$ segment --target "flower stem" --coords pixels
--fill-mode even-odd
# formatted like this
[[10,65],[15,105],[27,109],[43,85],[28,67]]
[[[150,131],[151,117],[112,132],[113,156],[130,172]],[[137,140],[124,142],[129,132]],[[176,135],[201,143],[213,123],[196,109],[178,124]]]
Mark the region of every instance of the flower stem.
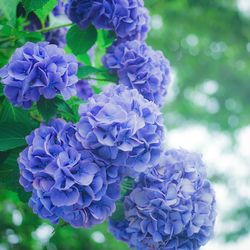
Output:
[[56,26],[55,26],[44,28],[41,29],[36,31],[37,32],[41,33],[45,33],[49,31],[65,27],[68,27],[73,25],[73,23],[66,23],[68,24],[64,24]]

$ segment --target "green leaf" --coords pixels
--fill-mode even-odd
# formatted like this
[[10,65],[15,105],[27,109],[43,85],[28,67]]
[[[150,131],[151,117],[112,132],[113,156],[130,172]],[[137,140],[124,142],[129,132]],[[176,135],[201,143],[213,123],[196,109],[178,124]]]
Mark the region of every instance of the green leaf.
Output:
[[104,48],[105,49],[111,45],[115,39],[115,34],[113,32],[105,30],[98,30],[97,33],[98,34],[97,37],[97,46],[101,48]]
[[1,122],[0,125],[0,151],[5,151],[26,145],[25,137],[28,135],[33,128],[28,124],[20,122],[15,123],[13,122]]
[[9,154],[9,151],[3,151],[5,152],[0,152],[0,164],[1,164],[5,161]]
[[92,26],[90,26],[86,29],[82,29],[78,26],[77,25],[73,25],[69,30],[67,33],[66,40],[67,38],[67,44],[75,55],[77,55],[85,53],[95,44],[97,37],[97,33],[96,29]]
[[134,180],[132,178],[128,177],[125,177],[121,184],[121,198],[116,203],[116,210],[111,217],[113,221],[120,221],[124,219],[124,210],[123,201],[125,196],[133,190],[134,184]]
[[77,58],[78,61],[83,63],[85,65],[91,65],[91,60],[88,54],[86,53],[84,54],[78,55]]
[[18,4],[19,0],[0,0],[0,7],[1,13],[2,11],[4,15],[10,23],[10,24],[15,25],[16,21],[16,8]]
[[20,177],[19,168],[17,163],[17,159],[21,150],[21,149],[17,150],[12,150],[6,160],[0,164],[0,188],[5,188],[12,191],[17,193],[20,200],[24,202],[27,202],[30,196],[30,194],[24,191],[23,187],[19,184],[19,175]]
[[85,78],[91,75],[102,74],[106,72],[105,70],[96,68],[91,66],[81,66],[83,67],[79,67],[77,74],[78,77],[81,78]]
[[0,123],[7,122],[12,122],[16,123],[20,122],[28,124],[31,128],[32,129],[36,127],[37,127],[37,123],[33,120],[31,118],[28,111],[21,108],[17,108],[15,107],[5,98],[2,103],[2,106],[0,116]]
[[3,86],[0,82],[0,96],[1,96],[5,95],[3,93]]
[[51,11],[53,10],[57,3],[57,0],[52,0],[48,1],[44,6],[43,4],[43,7],[36,10],[35,12],[38,17],[39,17],[40,21],[44,24]]
[[115,75],[110,74],[108,70],[104,68],[97,68],[90,66],[81,66],[83,67],[79,67],[77,75],[80,79],[84,79],[91,80],[88,78],[92,78],[90,76],[94,75],[97,78],[93,78],[93,80],[96,79],[98,83],[98,85],[103,86],[110,83],[111,82],[117,82],[117,76]]
[[22,1],[24,5],[26,10],[28,13],[32,11],[34,11],[41,8],[49,2],[51,0],[24,0]]
[[[57,107],[58,115],[64,119],[69,121],[76,122],[77,122],[79,117],[78,116],[78,109],[79,105],[77,104],[72,100],[71,99],[72,105],[76,105],[77,105],[77,109],[73,108],[73,106],[71,107],[67,102],[68,102],[70,103],[70,100],[66,101],[62,100],[62,99],[58,97],[56,98],[55,99],[55,104]],[[73,98],[74,97],[70,98],[73,99]]]
[[41,114],[43,118],[46,122],[50,120],[51,118],[56,116],[57,110],[57,106],[55,100],[55,99],[50,100],[43,98],[41,98],[37,104],[37,107],[40,114]]

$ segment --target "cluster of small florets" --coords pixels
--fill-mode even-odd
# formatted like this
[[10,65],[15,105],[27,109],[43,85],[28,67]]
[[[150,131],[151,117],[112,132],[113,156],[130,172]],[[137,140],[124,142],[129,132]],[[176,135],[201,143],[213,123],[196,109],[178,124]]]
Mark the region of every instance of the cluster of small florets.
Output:
[[115,202],[119,197],[119,182],[118,169],[99,160],[97,161],[91,153],[83,148],[75,137],[76,129],[73,124],[64,122],[65,121],[57,119],[51,121],[47,126],[43,124],[27,137],[28,146],[20,155],[18,161],[21,173],[20,182],[27,192],[32,192],[32,196],[29,203],[35,213],[37,213],[41,218],[48,219],[53,223],[57,223],[61,218],[75,227],[88,227],[106,220],[109,215],[115,210]]
[[90,97],[87,104],[81,106],[79,111],[81,118],[77,124],[67,123],[62,120],[52,120],[47,126],[43,124],[27,137],[28,146],[20,155],[18,161],[21,173],[20,182],[27,192],[33,192],[29,203],[35,213],[41,217],[55,223],[62,219],[75,227],[88,227],[106,220],[115,211],[115,202],[119,197],[120,182],[124,176],[130,176],[137,177],[141,172],[145,172],[158,162],[162,149],[164,133],[161,114],[155,104],[146,100],[135,90],[128,89],[124,86],[110,86],[100,94]]
[[116,238],[127,242],[132,248],[150,250],[198,249],[202,246],[206,244],[213,234],[213,228],[216,214],[215,211],[215,200],[214,193],[209,182],[206,178],[206,173],[204,165],[199,155],[190,153],[183,150],[168,150],[162,157],[161,163],[151,170],[149,174],[141,174],[139,179],[135,184],[133,189],[124,199],[124,216],[123,220],[118,222],[111,219],[110,228]]
[[16,106],[27,108],[31,107],[32,103],[37,102],[40,98],[42,96],[47,99],[53,99],[59,92],[65,99],[69,99],[73,95],[75,95],[76,91],[75,85],[78,80],[76,74],[78,69],[78,65],[74,56],[72,55],[66,55],[64,51],[56,46],[45,42],[34,43],[28,42],[22,47],[17,49],[7,65],[0,70],[0,76],[4,85],[4,92],[7,98]]
[[138,173],[143,172],[155,165],[162,151],[162,142],[164,138],[164,128],[161,114],[157,106],[153,103],[146,100],[139,94],[137,90],[130,90],[121,85],[119,86],[112,86],[105,89],[101,95],[97,95],[90,99],[86,105],[82,105],[79,110],[81,118],[77,126],[77,137],[84,147],[91,150],[97,157],[122,168],[124,176],[136,176]]
[[118,74],[119,83],[127,86],[130,88],[135,88],[147,99],[154,102],[159,106],[163,105],[165,101],[165,97],[167,93],[167,88],[170,82],[170,67],[169,63],[164,56],[162,52],[158,51],[154,51],[151,47],[146,44],[139,41],[127,41],[129,42],[119,43],[115,44],[108,49],[106,54],[103,59],[104,66],[113,72]]
[[144,2],[141,0],[127,0],[123,1],[119,0],[69,0],[66,6],[66,13],[71,21],[78,24],[80,27],[85,28],[91,24],[93,24],[97,29],[101,29],[110,30],[114,31],[116,35],[119,40],[135,40],[133,39],[143,40],[145,39],[149,28],[149,17],[147,9],[144,6]]

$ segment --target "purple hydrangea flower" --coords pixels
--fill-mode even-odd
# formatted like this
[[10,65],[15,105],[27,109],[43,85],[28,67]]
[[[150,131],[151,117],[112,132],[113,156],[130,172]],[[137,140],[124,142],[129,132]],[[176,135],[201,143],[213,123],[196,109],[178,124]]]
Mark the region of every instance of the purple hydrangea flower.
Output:
[[103,62],[104,66],[112,72],[117,73],[119,78],[119,83],[123,84],[131,88],[135,88],[147,99],[154,102],[158,105],[164,104],[164,100],[167,93],[167,89],[170,82],[170,66],[168,62],[161,51],[155,51],[149,46],[144,43],[137,41],[129,41],[124,43],[116,43],[107,50],[107,54],[103,58]]
[[115,211],[115,202],[119,197],[119,181],[118,168],[111,165],[108,165],[100,160],[97,161],[89,151],[85,150],[75,137],[76,130],[74,125],[59,119],[51,121],[48,126],[43,124],[26,138],[28,145],[21,153],[18,160],[21,175],[20,179],[20,183],[27,192],[32,192],[32,196],[29,203],[35,213],[37,213],[41,218],[48,219],[53,223],[57,223],[61,219],[69,223],[74,227],[88,227],[102,222]]
[[81,118],[77,126],[77,139],[82,142],[84,147],[91,150],[97,158],[104,159],[108,162],[120,167],[124,172],[124,176],[131,176],[135,177],[138,173],[143,172],[152,167],[158,161],[162,148],[164,136],[164,128],[161,114],[157,106],[153,103],[146,100],[139,94],[137,90],[130,90],[121,84],[120,86],[111,86],[107,88],[99,95],[95,95],[89,99],[87,104],[80,107],[79,111]]
[[143,40],[146,38],[149,27],[149,17],[147,9],[144,6],[143,0],[69,0],[66,6],[66,13],[71,21],[76,23],[83,28],[86,28],[89,24],[93,24],[97,29],[113,30],[119,40],[135,40],[133,39]]
[[93,91],[89,83],[87,82],[89,81],[83,80],[79,80],[76,85],[77,93],[78,98],[85,100],[86,100],[92,96],[93,95]]
[[57,4],[55,8],[54,8],[52,12],[54,16],[59,16],[64,14],[64,9],[65,5],[63,0],[57,0]]
[[45,40],[51,44],[54,44],[61,48],[64,48],[66,44],[66,34],[68,29],[66,28],[58,28],[60,29],[53,30],[46,33],[45,34]]
[[22,47],[17,49],[7,65],[0,70],[0,76],[4,85],[4,92],[8,99],[16,106],[21,106],[25,108],[29,108],[33,102],[37,102],[40,98],[40,96],[44,96],[47,99],[53,99],[57,94],[61,94],[66,100],[76,93],[76,89],[75,85],[78,80],[76,74],[78,69],[78,65],[74,56],[65,54],[64,50],[46,42],[33,43],[28,42]]
[[124,197],[124,220],[119,222],[111,221],[110,225],[111,231],[117,238],[126,242],[131,246],[139,250],[171,250],[180,249],[184,250],[191,249],[195,250],[206,244],[213,234],[213,229],[216,215],[215,206],[215,194],[210,184],[206,178],[206,173],[204,165],[199,155],[190,153],[184,150],[168,150],[164,155],[159,165],[152,170],[149,174],[141,174],[139,179],[131,193]]

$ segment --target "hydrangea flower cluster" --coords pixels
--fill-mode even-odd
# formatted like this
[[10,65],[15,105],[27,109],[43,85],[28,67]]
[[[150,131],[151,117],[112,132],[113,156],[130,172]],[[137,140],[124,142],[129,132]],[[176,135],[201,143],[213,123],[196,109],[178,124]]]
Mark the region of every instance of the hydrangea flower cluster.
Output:
[[103,29],[110,30],[114,31],[116,35],[119,40],[135,40],[133,39],[144,40],[146,36],[149,29],[149,17],[147,9],[144,6],[143,0],[75,0],[69,0],[66,6],[66,13],[71,21],[78,24],[80,27],[85,28],[90,24],[92,24],[98,29]]
[[115,202],[119,197],[119,178],[117,168],[95,159],[91,153],[83,148],[77,140],[75,136],[76,130],[74,125],[59,119],[51,121],[48,126],[43,124],[26,138],[28,145],[20,155],[18,161],[21,173],[20,182],[27,192],[32,192],[32,196],[29,203],[35,213],[37,213],[41,218],[48,219],[53,223],[58,223],[59,219],[63,219],[74,227],[88,227],[106,220],[109,215],[115,210]]
[[59,16],[64,14],[64,12],[65,4],[63,0],[57,0],[57,4],[55,8],[54,8],[52,12],[54,16]]
[[92,95],[93,97],[93,91],[89,83],[87,82],[89,81],[83,80],[79,80],[76,84],[77,95],[78,97],[79,98],[83,100],[88,100]]
[[128,89],[122,85],[117,86],[112,86],[107,88],[99,95],[94,96],[90,98],[87,104],[80,107],[79,111],[81,118],[77,126],[77,137],[84,147],[91,150],[97,158],[110,162],[114,165],[122,167],[124,176],[131,176],[135,177],[138,173],[143,172],[157,164],[160,155],[162,150],[162,143],[164,136],[164,129],[162,121],[162,117],[157,106],[153,103],[146,100],[135,90]]
[[74,56],[72,55],[66,55],[64,51],[55,45],[48,44],[47,42],[34,43],[28,42],[22,47],[17,49],[7,65],[0,70],[0,76],[4,85],[4,93],[13,105],[25,108],[31,107],[32,103],[38,101],[42,95],[47,99],[53,99],[59,92],[66,100],[76,93],[76,89],[75,85],[78,80],[76,74],[78,69],[78,65]]
[[153,168],[149,174],[141,174],[139,180],[135,183],[134,188],[124,199],[124,220],[116,222],[111,219],[110,228],[116,238],[127,242],[132,248],[149,250],[154,250],[197,249],[206,244],[213,234],[213,229],[216,215],[215,208],[215,200],[214,193],[209,182],[206,178],[206,173],[204,165],[199,155],[188,152],[184,150],[169,150],[162,156],[160,164]]
[[166,59],[161,51],[155,51],[149,46],[145,43],[139,42],[141,41],[129,41],[120,43],[116,43],[108,49],[106,54],[103,58],[103,62],[104,66],[113,72],[118,74],[119,83],[123,84],[131,88],[135,88],[147,99],[154,102],[159,106],[163,105],[165,97],[167,93],[167,88],[170,82],[170,66],[168,60]]
[[66,43],[66,34],[68,29],[65,26],[64,28],[60,28],[55,30],[50,31],[46,33],[45,34],[45,40],[51,44],[54,44],[61,48],[65,48],[64,47]]

